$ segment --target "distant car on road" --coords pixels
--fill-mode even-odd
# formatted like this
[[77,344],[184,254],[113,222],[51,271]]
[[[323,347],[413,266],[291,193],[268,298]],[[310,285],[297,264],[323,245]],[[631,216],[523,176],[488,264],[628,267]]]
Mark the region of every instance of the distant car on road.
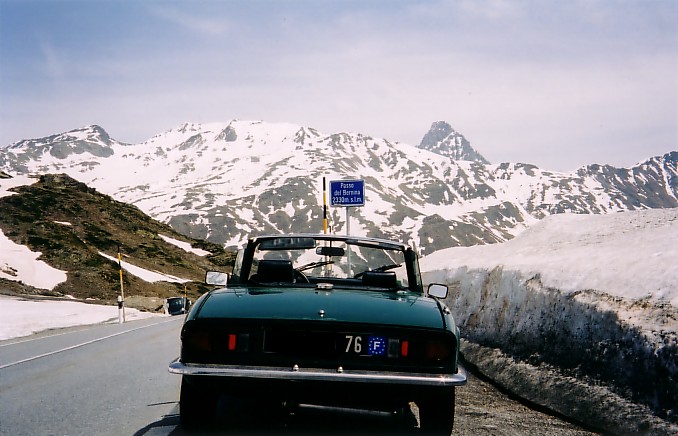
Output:
[[233,272],[226,281],[225,273],[207,273],[207,283],[227,284],[202,295],[195,303],[186,318],[181,333],[181,356],[170,364],[169,371],[181,375],[180,416],[182,427],[195,428],[211,422],[215,415],[220,394],[251,395],[277,399],[288,404],[313,404],[398,412],[414,401],[420,410],[420,427],[428,433],[450,434],[453,426],[455,407],[455,387],[466,383],[466,375],[458,365],[459,331],[449,310],[441,300],[447,295],[447,286],[432,284],[424,291],[416,252],[406,245],[380,239],[332,235],[293,234],[255,237],[239,252]]
[[170,297],[165,300],[165,311],[170,315],[176,315],[183,314],[187,313],[190,307],[190,301],[185,297]]

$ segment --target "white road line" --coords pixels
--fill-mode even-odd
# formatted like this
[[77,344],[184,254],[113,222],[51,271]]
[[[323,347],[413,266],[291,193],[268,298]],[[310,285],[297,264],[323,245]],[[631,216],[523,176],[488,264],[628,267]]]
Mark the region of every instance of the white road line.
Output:
[[[87,327],[98,325],[112,324],[112,321],[107,321],[102,323],[96,324],[86,325],[82,326],[83,328],[71,330],[62,333],[50,334],[44,336],[36,337],[30,337],[30,336],[26,339],[0,344],[0,348],[34,341],[39,340],[70,334],[82,331],[87,329]],[[46,331],[41,331],[31,334],[34,335],[39,333],[43,333]],[[11,338],[5,340],[10,341],[13,339]],[[69,328],[68,326],[64,328]]]
[[[38,331],[31,334],[23,339],[12,341],[13,337],[1,340],[6,343],[0,344],[0,348],[35,341],[47,339],[59,336],[71,334],[86,330],[91,327],[96,326],[105,325],[118,324],[118,317],[115,317],[108,320],[97,323],[60,327],[56,329],[70,329],[62,333],[49,334],[50,329]],[[133,321],[138,321],[152,319],[153,317],[143,318],[132,320]],[[47,332],[44,336],[32,337],[34,336],[42,334]]]
[[0,370],[9,367],[34,360],[59,353],[77,348],[94,343],[101,341],[127,333],[146,328],[162,324],[176,320],[174,319],[170,319],[165,321],[157,323],[142,326],[116,333],[106,336],[71,346],[57,350],[42,354],[17,361],[0,366]]

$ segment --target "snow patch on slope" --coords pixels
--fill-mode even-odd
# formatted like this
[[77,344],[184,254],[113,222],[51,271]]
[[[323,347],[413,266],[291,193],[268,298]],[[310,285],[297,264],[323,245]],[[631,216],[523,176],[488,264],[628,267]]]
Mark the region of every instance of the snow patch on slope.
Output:
[[167,236],[160,234],[158,236],[165,241],[182,249],[187,252],[195,254],[199,256],[206,256],[210,254],[210,252],[205,250],[193,248],[189,243],[177,240]]
[[12,241],[0,230],[0,277],[14,281],[20,281],[31,286],[44,289],[52,289],[59,284],[67,280],[67,273],[52,267],[43,261],[38,259],[42,253],[32,251],[26,246],[17,244]]
[[[120,261],[123,270],[149,283],[154,282],[163,281],[167,282],[186,283],[192,281],[189,279],[184,279],[155,271],[151,271],[137,266],[125,261]],[[100,252],[98,254],[116,263],[119,262],[117,258]]]

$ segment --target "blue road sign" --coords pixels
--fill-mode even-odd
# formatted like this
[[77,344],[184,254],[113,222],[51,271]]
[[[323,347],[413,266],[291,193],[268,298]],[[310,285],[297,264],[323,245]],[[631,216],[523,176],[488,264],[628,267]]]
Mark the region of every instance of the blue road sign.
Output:
[[330,181],[330,206],[342,206],[346,207],[351,206],[364,206],[365,199],[364,190],[364,180],[341,180],[337,181]]

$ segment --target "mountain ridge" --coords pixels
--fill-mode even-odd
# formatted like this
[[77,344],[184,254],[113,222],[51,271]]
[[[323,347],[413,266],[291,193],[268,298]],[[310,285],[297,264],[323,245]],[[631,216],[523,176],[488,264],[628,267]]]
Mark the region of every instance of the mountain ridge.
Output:
[[[602,213],[655,207],[678,207],[677,151],[654,157],[628,169],[594,164],[566,173],[543,170],[534,165],[518,163],[490,164],[467,144],[446,122],[435,122],[417,147],[357,133],[323,133],[313,128],[287,123],[233,120],[206,124],[184,123],[138,144],[126,144],[113,139],[98,125],[36,140],[20,141],[0,151],[0,169],[10,174],[37,174],[61,171],[121,201],[133,204],[186,235],[228,246],[240,246],[250,234],[296,231],[322,231],[322,180],[365,179],[366,205],[351,210],[351,229],[354,234],[391,238],[418,245],[424,255],[446,247],[498,242],[511,238],[541,218],[556,213]],[[333,232],[345,233],[346,226],[343,208],[330,208],[329,217]],[[463,151],[466,161],[453,158]]]

